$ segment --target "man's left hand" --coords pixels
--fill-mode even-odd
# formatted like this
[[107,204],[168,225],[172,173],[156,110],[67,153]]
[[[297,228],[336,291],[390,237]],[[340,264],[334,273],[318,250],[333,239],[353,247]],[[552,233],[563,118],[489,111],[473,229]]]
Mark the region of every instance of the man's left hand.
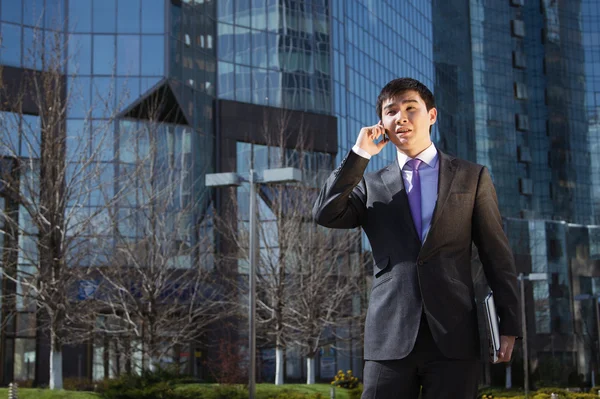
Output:
[[511,358],[515,342],[516,336],[508,336],[502,335],[500,338],[500,349],[498,355],[498,361],[495,363],[509,362]]

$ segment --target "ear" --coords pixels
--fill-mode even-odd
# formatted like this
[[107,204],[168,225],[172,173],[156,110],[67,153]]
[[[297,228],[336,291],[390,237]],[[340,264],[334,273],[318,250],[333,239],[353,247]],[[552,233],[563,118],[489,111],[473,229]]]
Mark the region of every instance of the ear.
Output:
[[437,120],[437,109],[434,107],[433,107],[427,112],[429,113],[430,121],[430,125],[433,125]]

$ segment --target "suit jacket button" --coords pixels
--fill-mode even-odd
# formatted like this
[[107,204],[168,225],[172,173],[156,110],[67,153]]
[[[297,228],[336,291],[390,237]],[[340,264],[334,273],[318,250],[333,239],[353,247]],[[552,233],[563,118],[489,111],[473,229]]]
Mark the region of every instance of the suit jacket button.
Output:
[[425,263],[421,260],[420,260],[417,262],[419,266],[421,266]]

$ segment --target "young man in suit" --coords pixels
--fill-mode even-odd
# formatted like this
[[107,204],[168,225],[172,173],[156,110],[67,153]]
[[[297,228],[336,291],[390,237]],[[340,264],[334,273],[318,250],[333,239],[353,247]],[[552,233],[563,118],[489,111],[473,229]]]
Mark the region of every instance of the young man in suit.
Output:
[[[503,228],[495,190],[488,170],[483,166],[455,158],[439,151],[431,141],[430,131],[438,116],[433,95],[427,87],[414,79],[400,78],[390,82],[381,90],[376,107],[379,124],[362,128],[352,150],[328,179],[312,210],[318,224],[333,228],[353,228],[361,226],[370,240],[374,262],[374,276],[365,326],[363,399],[416,399],[421,389],[423,399],[468,399],[476,397],[479,368],[479,338],[471,268],[472,243],[477,246],[485,275],[494,294],[500,320],[501,346],[498,362],[510,361],[515,339],[521,332],[518,308],[517,279],[513,257]],[[390,143],[397,148],[397,161],[378,171],[364,175],[369,160]]]

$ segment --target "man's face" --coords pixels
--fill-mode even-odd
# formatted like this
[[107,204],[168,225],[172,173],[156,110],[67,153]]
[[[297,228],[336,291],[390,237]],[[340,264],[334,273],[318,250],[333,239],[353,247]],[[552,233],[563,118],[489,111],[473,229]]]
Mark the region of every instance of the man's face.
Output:
[[399,94],[383,102],[381,120],[391,142],[401,151],[412,158],[424,150],[431,144],[430,133],[430,126],[436,121],[437,111],[434,107],[428,110],[424,101],[416,91],[411,90]]

